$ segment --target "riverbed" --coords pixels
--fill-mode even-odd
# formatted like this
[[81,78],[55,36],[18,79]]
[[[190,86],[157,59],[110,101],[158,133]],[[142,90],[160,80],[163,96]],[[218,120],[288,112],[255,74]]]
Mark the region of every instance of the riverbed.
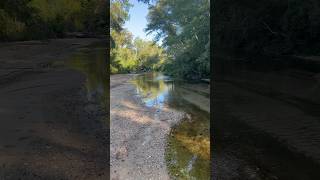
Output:
[[237,179],[241,178],[250,179],[320,179],[319,166],[319,150],[320,144],[319,133],[320,129],[319,118],[319,86],[319,71],[312,71],[308,68],[296,66],[294,62],[289,59],[273,59],[269,57],[263,65],[256,63],[258,58],[262,58],[266,59],[268,57],[255,57],[251,63],[244,61],[229,61],[225,59],[216,60],[214,86],[214,104],[213,108],[214,130],[214,137],[215,143],[213,147],[213,151],[216,158],[213,158],[213,174],[216,179]]
[[210,179],[210,170],[209,111],[209,84],[190,84],[176,81],[160,73],[145,73],[147,74],[125,75],[111,75],[111,82],[111,173],[113,177],[133,179],[138,176],[143,179],[173,179],[177,178],[200,179]]
[[[66,65],[74,58],[74,53],[78,54],[82,49],[95,49],[90,45],[106,41],[102,39],[59,39],[44,41],[32,41],[5,43],[1,44],[0,51],[0,115],[1,119],[0,126],[0,179],[74,179],[108,179],[109,173],[107,153],[109,153],[108,144],[108,127],[103,124],[103,120],[107,117],[107,111],[101,108],[100,103],[88,98],[86,85],[87,75]],[[105,59],[105,55],[98,58]]]

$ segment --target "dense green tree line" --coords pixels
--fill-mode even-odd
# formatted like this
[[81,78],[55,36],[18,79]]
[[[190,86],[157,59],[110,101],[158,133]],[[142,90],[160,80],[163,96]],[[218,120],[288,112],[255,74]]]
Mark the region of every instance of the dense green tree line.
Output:
[[146,30],[149,33],[156,33],[156,40],[162,40],[162,45],[166,50],[168,57],[162,66],[163,71],[170,75],[190,79],[196,79],[210,77],[210,0],[159,0],[149,7],[148,22]]
[[252,53],[276,55],[299,53],[313,54],[318,53],[320,34],[320,1],[316,0],[258,0],[215,0],[213,15],[214,24],[213,28],[214,34],[213,42],[217,53],[224,51],[236,51],[240,53]]
[[129,17],[128,11],[131,6],[127,0],[111,0],[111,46],[110,55],[111,59],[110,64],[111,73],[120,73],[137,72],[144,71],[159,70],[161,63],[163,63],[165,56],[163,49],[153,42],[144,40],[139,38],[133,39],[133,35],[127,30],[123,28],[124,23]]
[[78,31],[92,33],[104,33],[107,26],[106,16],[107,10],[107,5],[105,0],[55,0],[51,1],[43,0],[2,0],[0,3],[0,40],[23,40],[38,39],[62,37],[64,36],[66,32],[76,32]]
[[132,34],[124,29],[119,32],[112,30],[111,35],[114,43],[114,47],[110,51],[111,62],[110,66],[111,70],[111,73],[125,73],[129,72],[154,71],[159,70],[161,65],[164,61],[166,57],[165,53],[164,53],[163,49],[156,44],[150,41],[148,41],[138,38],[133,39]]
[[146,30],[147,33],[156,33],[155,41],[162,41],[162,47],[158,47],[155,43],[150,42],[139,39],[132,40],[132,35],[127,31],[121,28],[128,17],[128,8],[130,8],[128,1],[122,0],[113,0],[111,5],[112,19],[114,28],[111,27],[111,43],[113,48],[111,51],[111,68],[112,72],[134,71],[145,70],[159,70],[176,77],[190,79],[208,78],[210,74],[210,7],[209,0],[157,0],[153,1],[143,0],[138,0],[144,3],[149,3],[148,24]]

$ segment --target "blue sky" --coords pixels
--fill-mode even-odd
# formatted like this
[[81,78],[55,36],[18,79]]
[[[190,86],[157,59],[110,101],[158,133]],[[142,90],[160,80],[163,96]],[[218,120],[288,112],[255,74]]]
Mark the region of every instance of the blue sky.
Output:
[[129,2],[134,5],[131,7],[129,12],[130,16],[130,17],[129,21],[126,22],[124,26],[126,28],[133,34],[134,38],[137,37],[139,37],[143,39],[152,40],[153,36],[151,34],[147,36],[145,32],[144,33],[144,28],[146,28],[147,22],[146,15],[147,17],[148,11],[148,5],[144,3],[140,2],[137,1],[139,0],[130,0]]

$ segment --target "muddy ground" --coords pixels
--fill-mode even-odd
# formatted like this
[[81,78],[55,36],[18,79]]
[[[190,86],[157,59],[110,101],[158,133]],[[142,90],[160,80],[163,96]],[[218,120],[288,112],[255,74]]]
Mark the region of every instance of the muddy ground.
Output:
[[102,40],[100,39],[60,39],[43,42],[35,41],[4,43],[0,44],[0,164],[0,179],[8,180],[25,179],[41,179],[45,180],[56,179],[83,179],[87,180],[94,179],[107,179],[109,174],[108,161],[109,150],[107,141],[108,129],[104,124],[102,119],[106,117],[106,112],[102,110],[96,102],[87,102],[86,91],[84,87],[85,76],[79,72],[63,67],[64,62],[77,49]]
[[169,133],[171,127],[184,117],[184,113],[173,110],[165,107],[160,109],[145,106],[140,96],[138,95],[134,85],[129,81],[136,75],[111,75],[110,107],[110,151],[111,179],[125,179],[129,180],[144,179],[159,179],[164,180],[170,178],[166,167],[165,158],[166,137]]

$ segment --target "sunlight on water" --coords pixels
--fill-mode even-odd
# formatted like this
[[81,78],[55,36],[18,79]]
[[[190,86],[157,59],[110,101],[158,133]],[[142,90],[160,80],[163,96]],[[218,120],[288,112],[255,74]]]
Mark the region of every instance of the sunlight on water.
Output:
[[173,83],[170,84],[168,80],[169,78],[170,77],[161,75],[153,77],[156,74],[145,74],[142,76],[138,76],[133,82],[136,86],[137,93],[142,96],[143,100],[144,101],[146,106],[150,107],[154,107],[163,108],[169,96],[169,94],[173,89]]
[[187,113],[189,118],[187,118],[174,128],[168,138],[168,145],[166,151],[166,159],[169,172],[173,178],[184,179],[210,179],[210,138],[209,103],[209,90],[208,86],[201,84],[191,84],[180,82],[174,82],[171,78],[160,73],[147,73],[142,75],[138,75],[132,82],[135,84],[137,92],[143,99],[147,107],[163,108],[165,106]]

